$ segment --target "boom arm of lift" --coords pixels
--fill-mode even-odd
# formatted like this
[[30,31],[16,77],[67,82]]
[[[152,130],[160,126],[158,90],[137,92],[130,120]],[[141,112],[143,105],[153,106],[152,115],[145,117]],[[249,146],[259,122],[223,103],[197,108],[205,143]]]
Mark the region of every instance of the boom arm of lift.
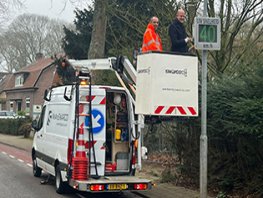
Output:
[[116,71],[119,75],[124,75],[128,78],[127,74],[132,78],[128,81],[131,83],[131,80],[135,85],[136,79],[136,75],[137,73],[133,66],[127,57],[123,56],[116,57],[118,58],[113,57],[101,59],[92,59],[78,60],[74,60],[70,59],[69,61],[75,69],[81,71],[86,72],[84,71],[88,72],[92,70],[111,70]]

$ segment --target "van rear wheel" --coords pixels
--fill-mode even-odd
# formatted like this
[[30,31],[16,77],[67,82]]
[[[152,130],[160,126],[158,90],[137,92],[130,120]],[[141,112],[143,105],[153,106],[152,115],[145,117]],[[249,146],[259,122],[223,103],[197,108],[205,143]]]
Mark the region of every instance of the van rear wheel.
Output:
[[61,172],[59,165],[57,165],[55,171],[56,188],[56,192],[60,194],[61,194],[65,193],[68,188],[68,184],[67,183],[62,181]]
[[38,167],[36,157],[34,156],[32,157],[33,167],[33,175],[36,177],[40,177],[42,172],[42,169]]

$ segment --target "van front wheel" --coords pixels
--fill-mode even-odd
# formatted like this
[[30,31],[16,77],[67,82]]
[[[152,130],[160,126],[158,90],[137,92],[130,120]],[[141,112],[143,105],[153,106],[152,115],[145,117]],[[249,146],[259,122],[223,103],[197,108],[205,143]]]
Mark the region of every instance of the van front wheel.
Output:
[[68,187],[67,183],[62,181],[61,172],[59,165],[57,165],[55,171],[56,187],[56,192],[60,194],[61,194],[65,193]]
[[34,155],[32,159],[33,163],[33,175],[36,177],[40,177],[42,172],[42,169],[38,167],[36,158]]

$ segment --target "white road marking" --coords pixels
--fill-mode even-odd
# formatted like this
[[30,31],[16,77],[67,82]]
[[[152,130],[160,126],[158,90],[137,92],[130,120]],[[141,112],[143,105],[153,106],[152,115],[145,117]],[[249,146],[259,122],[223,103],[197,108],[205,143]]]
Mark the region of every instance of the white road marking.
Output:
[[27,163],[27,166],[32,167],[32,164]]
[[14,159],[15,157],[13,155],[9,155],[10,158]]
[[3,151],[0,152],[5,155],[9,155],[9,157],[13,159],[17,159],[18,161],[22,163],[26,163],[27,166],[32,167],[32,164],[28,163],[27,163],[23,160],[15,157],[15,156],[9,154]]

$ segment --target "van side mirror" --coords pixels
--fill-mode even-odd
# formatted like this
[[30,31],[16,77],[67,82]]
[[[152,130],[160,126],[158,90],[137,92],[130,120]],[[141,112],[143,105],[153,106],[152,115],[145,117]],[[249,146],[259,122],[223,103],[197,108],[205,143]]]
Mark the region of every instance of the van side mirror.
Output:
[[33,120],[31,125],[33,129],[35,129],[37,132],[39,130],[38,123],[38,121],[37,120]]
[[[51,92],[52,90],[50,90],[50,92],[48,91],[48,89],[45,90],[45,92],[44,92],[44,100],[49,101],[51,100]],[[50,93],[48,94],[48,93]],[[49,95],[49,96],[48,96]]]
[[72,86],[70,95],[69,98],[66,94],[67,90],[67,87],[65,87],[64,94],[64,99],[68,101],[71,101],[72,99],[72,94],[73,86]]

